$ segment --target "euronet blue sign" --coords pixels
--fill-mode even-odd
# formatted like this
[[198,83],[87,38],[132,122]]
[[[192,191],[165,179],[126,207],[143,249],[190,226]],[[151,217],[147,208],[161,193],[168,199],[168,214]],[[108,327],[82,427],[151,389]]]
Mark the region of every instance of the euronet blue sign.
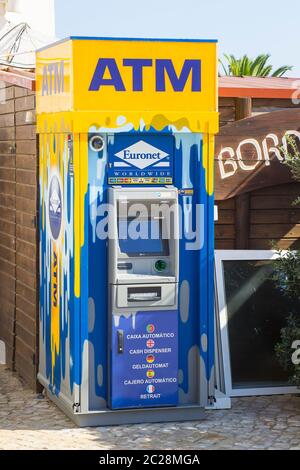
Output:
[[125,134],[115,134],[113,142],[109,143],[108,150],[108,182],[111,184],[116,184],[121,181],[125,184],[126,181],[132,184],[152,179],[152,183],[157,182],[157,184],[171,184],[173,180],[174,142],[174,137],[171,135],[160,135],[160,136],[148,134],[139,135]]

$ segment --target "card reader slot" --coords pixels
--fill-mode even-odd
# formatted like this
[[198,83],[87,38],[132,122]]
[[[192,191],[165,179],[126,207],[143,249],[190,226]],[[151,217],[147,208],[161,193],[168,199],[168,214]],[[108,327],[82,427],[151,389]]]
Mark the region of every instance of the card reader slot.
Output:
[[117,329],[117,348],[118,354],[123,354],[124,352],[124,331],[119,329],[118,331]]
[[153,287],[149,286],[150,287],[129,287],[127,291],[127,300],[129,303],[132,302],[147,302],[160,301],[161,299],[161,288],[162,287],[158,286]]

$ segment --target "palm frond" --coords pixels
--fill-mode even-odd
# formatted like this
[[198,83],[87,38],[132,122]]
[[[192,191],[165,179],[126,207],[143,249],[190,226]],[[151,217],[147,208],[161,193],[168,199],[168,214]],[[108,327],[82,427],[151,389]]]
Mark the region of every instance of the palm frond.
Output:
[[224,54],[224,62],[220,58],[219,62],[226,76],[248,76],[265,77],[269,76],[276,77],[281,77],[288,71],[292,70],[292,66],[285,65],[280,67],[273,72],[273,66],[268,63],[270,56],[269,54],[259,54],[256,58],[252,59],[245,54],[240,58],[235,57],[233,54]]
[[293,68],[294,67],[290,66],[285,65],[280,67],[273,72],[271,76],[274,77],[281,77],[287,72],[292,70]]

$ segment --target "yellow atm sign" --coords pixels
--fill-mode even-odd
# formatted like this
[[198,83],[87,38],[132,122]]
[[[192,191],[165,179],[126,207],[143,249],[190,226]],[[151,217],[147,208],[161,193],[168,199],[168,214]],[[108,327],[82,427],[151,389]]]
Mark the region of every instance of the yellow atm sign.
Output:
[[44,113],[66,111],[96,111],[122,115],[135,112],[141,119],[148,113],[154,115],[176,112],[178,118],[188,118],[194,113],[209,113],[217,111],[217,84],[216,41],[177,40],[101,39],[74,38],[37,52],[37,103],[38,113]]

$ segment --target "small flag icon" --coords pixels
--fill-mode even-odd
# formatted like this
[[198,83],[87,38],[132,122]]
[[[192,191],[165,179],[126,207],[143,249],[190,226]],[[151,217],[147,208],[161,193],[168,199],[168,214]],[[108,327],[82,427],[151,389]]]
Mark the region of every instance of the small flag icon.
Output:
[[153,348],[155,344],[155,343],[152,339],[148,339],[146,344],[148,348]]
[[154,393],[155,389],[154,385],[148,385],[146,390],[147,390],[148,393]]
[[155,328],[153,324],[148,324],[146,328],[148,333],[153,333],[155,330]]
[[155,374],[154,370],[148,370],[146,375],[147,375],[148,378],[152,378],[156,375]]
[[153,363],[155,359],[155,356],[150,354],[151,355],[147,355],[146,360],[148,363]]

